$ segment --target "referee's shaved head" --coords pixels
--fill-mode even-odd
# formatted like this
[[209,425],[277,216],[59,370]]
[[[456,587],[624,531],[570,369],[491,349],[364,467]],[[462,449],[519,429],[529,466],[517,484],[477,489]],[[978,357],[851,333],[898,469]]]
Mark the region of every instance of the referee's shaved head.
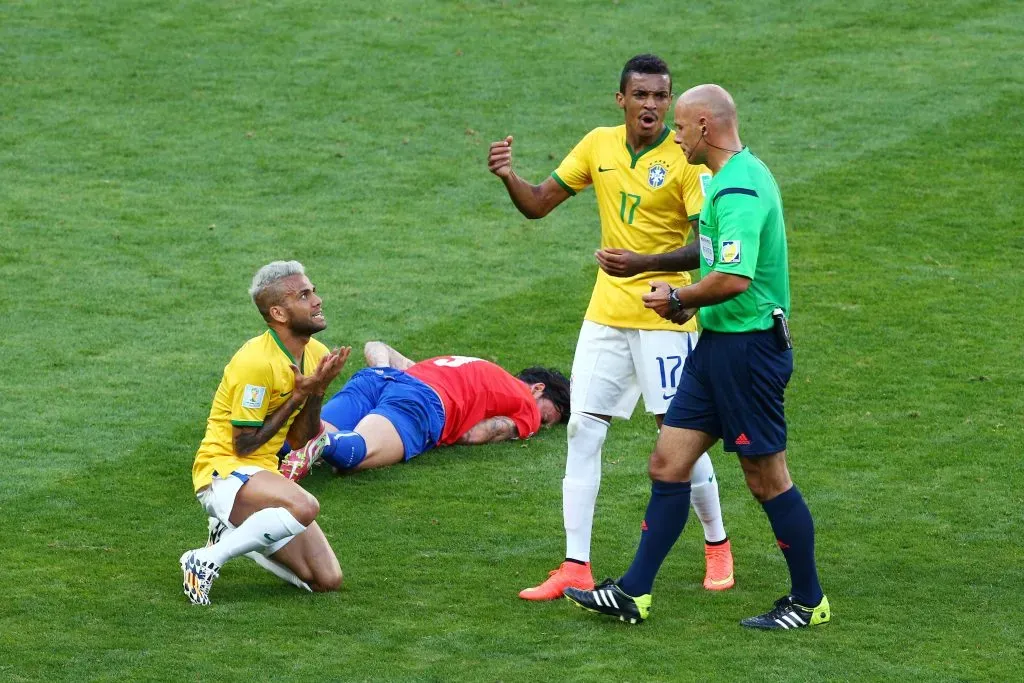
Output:
[[723,124],[736,123],[736,108],[732,97],[723,87],[713,84],[702,84],[689,89],[680,96],[678,104],[684,107],[696,109],[708,118]]
[[675,142],[679,145],[690,164],[705,164],[716,174],[731,155],[742,152],[742,143],[739,138],[736,106],[730,94],[721,86],[713,84],[703,84],[688,89],[678,98],[674,113],[674,124],[676,129]]

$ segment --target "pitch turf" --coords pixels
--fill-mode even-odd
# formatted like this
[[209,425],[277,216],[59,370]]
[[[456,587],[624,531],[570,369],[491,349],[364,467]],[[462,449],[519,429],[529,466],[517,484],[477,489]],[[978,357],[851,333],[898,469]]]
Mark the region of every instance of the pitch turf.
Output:
[[[260,679],[417,680],[1009,680],[1021,671],[1022,603],[1022,353],[1024,104],[1024,7],[1004,2],[701,3],[683,10],[674,3],[387,2],[379,3],[11,2],[0,5],[0,406],[2,582],[0,680]],[[705,80],[725,84],[738,99],[744,140],[772,167],[783,189],[790,234],[797,369],[788,395],[792,471],[816,516],[820,572],[835,612],[832,625],[804,633],[752,634],[736,625],[787,590],[785,564],[732,459],[716,452],[726,521],[736,554],[738,587],[718,596],[703,591],[699,524],[691,523],[659,576],[650,622],[630,629],[559,604],[527,604],[514,596],[556,564],[563,552],[560,501],[565,430],[556,428],[527,443],[435,452],[409,465],[338,480],[319,472],[308,481],[347,577],[339,594],[304,596],[241,559],[225,567],[208,609],[191,607],[180,593],[179,554],[204,540],[204,520],[190,490],[189,468],[222,367],[239,344],[262,327],[244,292],[253,271],[271,258],[300,258],[324,295],[332,344],[383,338],[414,357],[451,352],[489,357],[513,368],[539,362],[567,368],[594,275],[598,228],[592,194],[577,197],[541,223],[521,220],[484,164],[487,141],[514,133],[517,171],[539,181],[588,129],[622,120],[613,100],[620,64],[640,50],[660,53],[674,68],[676,91]],[[598,579],[628,566],[647,496],[645,458],[654,438],[653,421],[640,416],[615,425],[607,442],[593,552]]]

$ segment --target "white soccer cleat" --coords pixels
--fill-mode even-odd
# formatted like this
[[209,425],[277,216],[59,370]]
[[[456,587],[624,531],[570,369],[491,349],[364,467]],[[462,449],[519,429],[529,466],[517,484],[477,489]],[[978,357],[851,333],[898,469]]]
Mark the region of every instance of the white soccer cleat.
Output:
[[210,604],[209,595],[213,580],[218,577],[220,567],[211,561],[204,561],[198,558],[196,550],[189,550],[180,557],[180,563],[183,574],[183,591],[193,604],[206,605]]
[[330,441],[330,437],[323,422],[321,422],[321,428],[318,434],[300,449],[292,451],[282,459],[279,468],[280,473],[288,479],[297,482],[309,474],[312,467],[320,458],[321,454]]

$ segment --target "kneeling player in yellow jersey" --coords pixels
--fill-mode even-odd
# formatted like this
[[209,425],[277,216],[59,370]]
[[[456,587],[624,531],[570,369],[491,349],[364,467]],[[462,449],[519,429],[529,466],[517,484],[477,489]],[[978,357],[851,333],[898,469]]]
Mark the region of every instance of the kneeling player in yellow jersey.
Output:
[[192,472],[195,494],[209,516],[210,538],[206,547],[188,551],[181,557],[185,593],[194,604],[208,604],[211,585],[225,562],[240,555],[249,556],[277,576],[305,590],[330,591],[338,589],[343,578],[337,558],[315,520],[320,506],[313,496],[278,473],[277,453],[287,437],[291,443],[304,443],[315,436],[320,426],[320,410],[324,393],[345,364],[351,348],[346,347],[333,351],[310,337],[326,327],[320,299],[299,262],[276,261],[258,270],[248,291],[270,329],[245,343],[228,363],[215,395],[204,438],[196,456]]
[[[670,281],[674,287],[689,284],[689,274],[676,272],[641,272],[629,277],[618,277],[622,262],[637,254],[659,254],[684,246],[703,205],[703,183],[712,177],[706,167],[690,165],[672,139],[664,121],[671,99],[671,76],[665,62],[653,55],[639,55],[629,60],[621,72],[616,102],[626,115],[624,125],[596,128],[585,136],[547,179],[537,186],[524,181],[512,169],[512,137],[490,144],[488,169],[502,180],[515,206],[528,218],[540,218],[589,185],[594,185],[601,221],[601,248],[596,255],[601,266],[577,344],[571,376],[571,414],[567,428],[568,446],[563,492],[563,509],[567,558],[541,585],[521,591],[520,597],[530,600],[559,599],[567,587],[593,588],[590,555],[592,523],[601,474],[601,452],[611,417],[630,418],[641,393],[648,412],[654,414],[659,428],[682,375],[682,367],[698,338],[694,321],[679,326],[644,308],[640,296],[649,290],[650,279]],[[718,488],[710,458],[705,454],[693,465],[691,502],[704,527],[706,566],[704,588],[721,591],[734,585],[732,554],[721,516]]]

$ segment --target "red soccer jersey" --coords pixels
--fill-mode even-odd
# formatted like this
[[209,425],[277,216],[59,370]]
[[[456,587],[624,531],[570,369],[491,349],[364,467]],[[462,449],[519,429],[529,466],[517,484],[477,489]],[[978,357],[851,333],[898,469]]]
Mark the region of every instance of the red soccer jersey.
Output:
[[481,359],[463,356],[445,356],[418,362],[405,371],[434,389],[441,398],[445,411],[445,425],[438,445],[451,445],[482,420],[500,416],[512,418],[518,430],[519,438],[528,438],[537,432],[540,426],[540,411],[528,385],[497,365]]

